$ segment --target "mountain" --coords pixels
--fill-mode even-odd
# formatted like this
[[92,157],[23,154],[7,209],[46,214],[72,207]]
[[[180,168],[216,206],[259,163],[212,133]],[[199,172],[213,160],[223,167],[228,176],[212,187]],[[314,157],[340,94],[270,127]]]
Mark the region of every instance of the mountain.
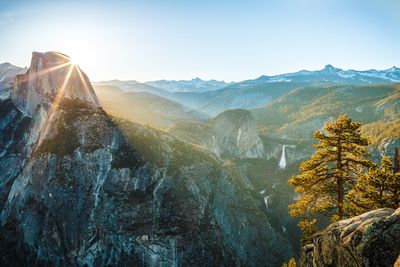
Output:
[[39,53],[33,52],[31,65],[26,73],[16,77],[13,88],[7,88],[10,97],[0,101],[0,258],[3,266],[216,266],[277,266],[295,252],[285,233],[279,226],[272,223],[263,205],[261,196],[255,193],[243,178],[206,151],[185,143],[166,133],[112,117],[103,110],[86,75],[64,55],[56,52]]
[[13,82],[14,78],[17,74],[20,74],[26,71],[26,69],[15,66],[9,63],[3,63],[1,64],[0,65],[0,89],[2,89],[8,86]]
[[211,80],[206,81],[199,78],[196,78],[191,80],[163,80],[151,81],[144,83],[151,86],[162,89],[169,92],[201,92],[214,91],[223,88],[227,86],[232,83],[227,83],[223,81]]
[[200,147],[212,153],[222,161],[225,166],[241,177],[245,184],[262,199],[264,209],[267,213],[273,226],[284,234],[294,248],[299,249],[300,232],[297,227],[297,219],[288,216],[288,205],[292,202],[296,195],[287,183],[288,178],[297,173],[301,160],[309,156],[311,144],[297,143],[283,140],[271,139],[268,135],[258,128],[249,110],[238,109],[225,111],[214,118],[204,122],[178,122],[167,131],[182,140]]
[[198,109],[211,115],[216,115],[224,110],[237,108],[252,109],[264,106],[295,89],[312,86],[317,87],[324,87],[329,85],[372,84],[388,84],[400,82],[400,68],[395,67],[385,70],[370,70],[364,71],[348,70],[344,70],[328,65],[324,69],[316,71],[304,71],[273,76],[262,76],[253,80],[248,80],[232,84],[218,91],[207,93],[209,99],[207,103],[203,103]]
[[16,76],[12,93],[12,97],[18,108],[28,115],[33,115],[38,109],[44,106],[51,106],[53,102],[57,103],[60,99],[65,98],[84,101],[99,108],[100,104],[89,80],[85,73],[83,73],[77,65],[73,65],[69,57],[63,54],[56,52],[41,53],[33,52],[30,68],[24,74],[20,74]]
[[[297,227],[297,219],[289,216],[287,207],[297,196],[287,184],[287,179],[298,172],[300,162],[314,153],[311,133],[341,113],[348,113],[353,119],[364,122],[362,132],[371,139],[371,156],[376,161],[382,153],[391,154],[394,146],[399,146],[400,101],[399,84],[394,82],[397,68],[385,71],[345,71],[329,66],[314,72],[304,71],[270,77],[266,76],[229,85],[221,89],[203,92],[170,92],[150,84],[115,80],[95,83],[94,90],[85,74],[63,54],[53,53],[34,53],[31,66],[27,73],[16,77],[13,87],[4,88],[0,105],[0,182],[1,227],[0,232],[0,257],[11,265],[11,259],[19,259],[21,266],[31,259],[35,264],[100,265],[157,265],[163,260],[166,265],[217,265],[229,266],[233,264],[278,266],[290,255],[295,255],[299,247],[300,233]],[[160,131],[116,118],[111,115],[159,128],[169,128]],[[375,72],[384,78],[366,80]],[[346,80],[345,73],[354,72],[351,80]],[[75,208],[65,203],[77,203]]]
[[105,81],[97,82],[93,83],[94,87],[101,86],[111,86],[116,87],[128,92],[145,92],[149,93],[163,97],[167,96],[170,94],[169,92],[153,86],[142,83],[133,80],[125,81],[115,80],[111,80],[109,81]]
[[148,92],[171,100],[210,116],[215,116],[226,110],[233,109],[251,109],[260,108],[276,100],[292,90],[305,87],[321,87],[337,85],[357,85],[380,84],[389,84],[400,82],[400,68],[395,67],[385,70],[367,70],[363,71],[353,70],[344,70],[336,68],[331,65],[326,65],[322,70],[310,71],[304,70],[296,72],[272,76],[262,76],[258,78],[234,83],[225,83],[214,81],[204,81],[198,78],[190,81],[167,81],[163,80],[142,84],[135,81],[113,81],[97,83],[100,85],[113,85],[125,90],[134,91]]
[[254,118],[258,125],[268,128],[270,134],[277,137],[288,139],[294,139],[298,140],[310,137],[312,132],[321,127],[325,120],[335,118],[340,114],[347,113],[353,120],[360,121],[367,124],[379,121],[395,121],[400,119],[400,88],[399,84],[383,84],[381,85],[333,85],[305,87],[296,89],[286,94],[262,108],[255,109],[251,111]]
[[165,96],[180,103],[185,103],[191,107],[209,115],[214,116],[228,109],[252,109],[264,106],[294,89],[313,86],[318,87],[322,87],[332,85],[348,85],[352,84],[356,85],[371,84],[391,84],[400,81],[400,69],[395,67],[385,70],[368,70],[364,71],[348,70],[344,70],[328,65],[323,69],[315,71],[303,71],[273,76],[262,76],[256,79],[230,84],[218,90],[203,92],[196,91],[190,92],[178,92]]
[[241,83],[228,85],[221,89],[203,92],[199,91],[185,92],[178,91],[174,92],[170,92],[147,84],[143,85],[134,81],[112,81],[95,83],[95,86],[100,85],[112,85],[128,91],[137,92],[146,92],[160,96],[181,104],[191,109],[211,116],[215,116],[226,110],[233,109],[244,109],[261,107],[295,88],[306,85],[306,83],[290,83],[280,82],[272,83],[259,80],[254,80]]
[[225,111],[206,123],[196,123],[192,122],[184,123],[178,123],[168,130],[176,136],[184,140],[201,146],[212,152],[217,156],[223,158],[228,158],[232,157],[241,158],[258,158],[264,156],[264,149],[263,144],[258,134],[256,126],[250,112],[246,110],[240,110],[238,109]]
[[376,84],[400,82],[400,68],[394,67],[384,70],[373,70],[375,69],[361,71],[357,70],[344,70],[330,65],[326,65],[323,70],[311,71],[304,70],[296,72],[272,76],[262,76],[257,79],[266,82],[291,82],[314,83],[326,83],[333,84],[331,83],[342,84],[369,84],[373,83]]
[[149,125],[156,128],[168,128],[178,122],[185,121],[201,121],[207,119],[207,115],[191,110],[178,103],[162,97],[145,92],[128,92],[113,86],[98,86],[100,85],[94,87],[103,107],[107,113],[116,115],[138,123]]
[[114,86],[126,91],[133,92],[146,92],[177,102],[185,107],[211,116],[215,116],[226,110],[233,109],[251,109],[260,108],[276,100],[292,90],[305,87],[323,87],[337,85],[390,84],[400,81],[400,68],[394,67],[384,70],[367,70],[363,71],[353,70],[344,70],[336,68],[331,65],[326,65],[324,69],[313,71],[308,71],[304,70],[296,72],[272,76],[262,76],[256,79],[233,83],[226,83],[213,80],[205,81],[198,78],[187,81],[183,80],[179,81],[172,81],[164,80],[142,83],[133,80],[127,81],[112,80],[95,83],[95,87],[105,85]]

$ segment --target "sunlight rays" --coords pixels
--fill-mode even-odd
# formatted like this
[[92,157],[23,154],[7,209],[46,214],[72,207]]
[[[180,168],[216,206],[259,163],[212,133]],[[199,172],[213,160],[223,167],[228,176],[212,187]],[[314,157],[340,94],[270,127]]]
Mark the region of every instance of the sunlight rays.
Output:
[[52,72],[65,67],[70,66],[72,65],[71,61],[48,68],[44,69],[34,73],[29,73],[26,77],[18,79],[18,83],[26,82],[30,80],[36,79],[41,77]]
[[71,58],[66,55],[59,52],[51,52],[62,58],[66,60],[66,62],[50,67],[46,68],[44,68],[41,70],[34,73],[30,73],[25,77],[19,79],[18,81],[19,83],[29,81],[27,80],[31,80],[39,78],[42,76],[43,76],[52,72],[69,66],[76,65],[72,60]]
[[56,96],[55,97],[53,104],[53,108],[59,104],[64,93],[66,87],[69,81],[73,70],[76,66],[71,64],[68,71],[67,75],[66,75],[62,85],[58,91]]
[[94,102],[97,100],[93,99],[93,97],[92,92],[90,92],[89,87],[87,83],[85,78],[84,78],[82,73],[79,67],[80,66],[75,65],[81,82],[82,82],[84,89],[88,96],[90,96],[92,102]]
[[70,64],[69,63],[70,66],[68,72],[66,76],[53,101],[53,103],[49,112],[48,113],[48,118],[46,122],[45,123],[44,129],[39,136],[38,145],[40,145],[44,138],[45,138],[52,123],[56,112],[55,112],[59,105],[61,101],[71,76],[73,69],[77,66]]
[[[43,95],[49,93],[50,100],[51,104],[49,109],[43,109],[47,115],[41,120],[43,124],[42,131],[40,131],[36,148],[41,144],[48,134],[57,116],[57,111],[62,101],[63,97],[69,93],[73,94],[73,92],[66,92],[67,88],[70,89],[71,85],[71,77],[74,82],[73,85],[80,87],[75,89],[83,90],[76,93],[80,94],[81,93],[88,97],[92,102],[97,102],[91,91],[91,86],[77,64],[73,62],[71,58],[59,52],[52,52],[59,56],[58,60],[50,62],[52,63],[48,68],[45,64],[43,68],[36,71],[34,69],[22,76],[17,81],[17,83],[32,82],[40,81],[41,78],[50,79],[50,91],[43,91]],[[55,73],[51,75],[54,71],[60,71]],[[75,84],[76,81],[80,84]]]
[[71,58],[68,56],[62,53],[54,51],[54,53],[58,55],[59,56],[60,56],[69,61],[72,62]]

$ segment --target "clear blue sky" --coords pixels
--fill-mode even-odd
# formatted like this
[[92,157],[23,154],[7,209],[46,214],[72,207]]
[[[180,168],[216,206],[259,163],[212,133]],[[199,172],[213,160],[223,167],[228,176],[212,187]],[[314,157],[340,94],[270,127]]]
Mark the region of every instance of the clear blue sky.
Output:
[[0,1],[0,62],[7,61],[20,66],[29,65],[31,51],[56,50],[71,55],[92,80],[121,79],[135,79],[141,81],[160,79],[190,79],[195,77],[233,81],[305,69],[321,69],[326,63],[345,69],[382,69],[400,65],[400,0],[314,0],[238,1],[233,0],[173,1],[162,0],[156,1]]

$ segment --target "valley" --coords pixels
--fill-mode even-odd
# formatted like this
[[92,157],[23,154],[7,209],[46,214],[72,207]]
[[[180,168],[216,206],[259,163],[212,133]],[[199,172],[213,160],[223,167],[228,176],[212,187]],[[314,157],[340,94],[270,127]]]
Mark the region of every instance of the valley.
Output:
[[0,267],[363,267],[400,267],[400,52],[400,1],[356,0],[180,1],[0,0]]
[[[79,66],[69,65],[67,57],[54,52],[34,53],[30,67],[24,75],[22,68],[2,64],[1,115],[2,126],[1,167],[3,171],[1,191],[2,257],[11,261],[10,255],[22,264],[31,259],[38,265],[54,262],[83,265],[124,265],[128,263],[152,266],[163,260],[168,265],[202,265],[205,255],[211,266],[214,261],[230,266],[234,261],[255,266],[275,266],[293,256],[299,257],[301,233],[297,227],[298,219],[288,216],[288,206],[298,196],[286,181],[297,173],[301,162],[314,153],[312,132],[322,127],[324,122],[345,113],[364,124],[362,130],[371,140],[369,151],[377,163],[383,154],[392,155],[400,139],[397,125],[400,119],[400,85],[394,82],[400,75],[398,68],[372,73],[340,70],[330,67],[314,72],[306,71],[227,84],[201,80],[152,82],[118,81],[91,83]],[[55,64],[66,64],[60,70],[48,71]],[[58,94],[57,84],[62,84],[62,97]],[[47,76],[36,75],[44,71]],[[48,66],[41,65],[45,59]],[[69,218],[66,225],[63,218]]]

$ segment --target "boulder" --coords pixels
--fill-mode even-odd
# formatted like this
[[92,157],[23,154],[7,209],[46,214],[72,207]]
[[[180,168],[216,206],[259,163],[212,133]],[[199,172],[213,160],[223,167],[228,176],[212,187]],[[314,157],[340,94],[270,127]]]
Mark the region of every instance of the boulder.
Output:
[[395,210],[388,208],[385,208],[371,211],[358,216],[329,225],[326,229],[314,235],[312,244],[306,245],[301,251],[300,266],[363,266],[367,267],[378,266],[393,266],[398,259],[400,252],[400,208]]

